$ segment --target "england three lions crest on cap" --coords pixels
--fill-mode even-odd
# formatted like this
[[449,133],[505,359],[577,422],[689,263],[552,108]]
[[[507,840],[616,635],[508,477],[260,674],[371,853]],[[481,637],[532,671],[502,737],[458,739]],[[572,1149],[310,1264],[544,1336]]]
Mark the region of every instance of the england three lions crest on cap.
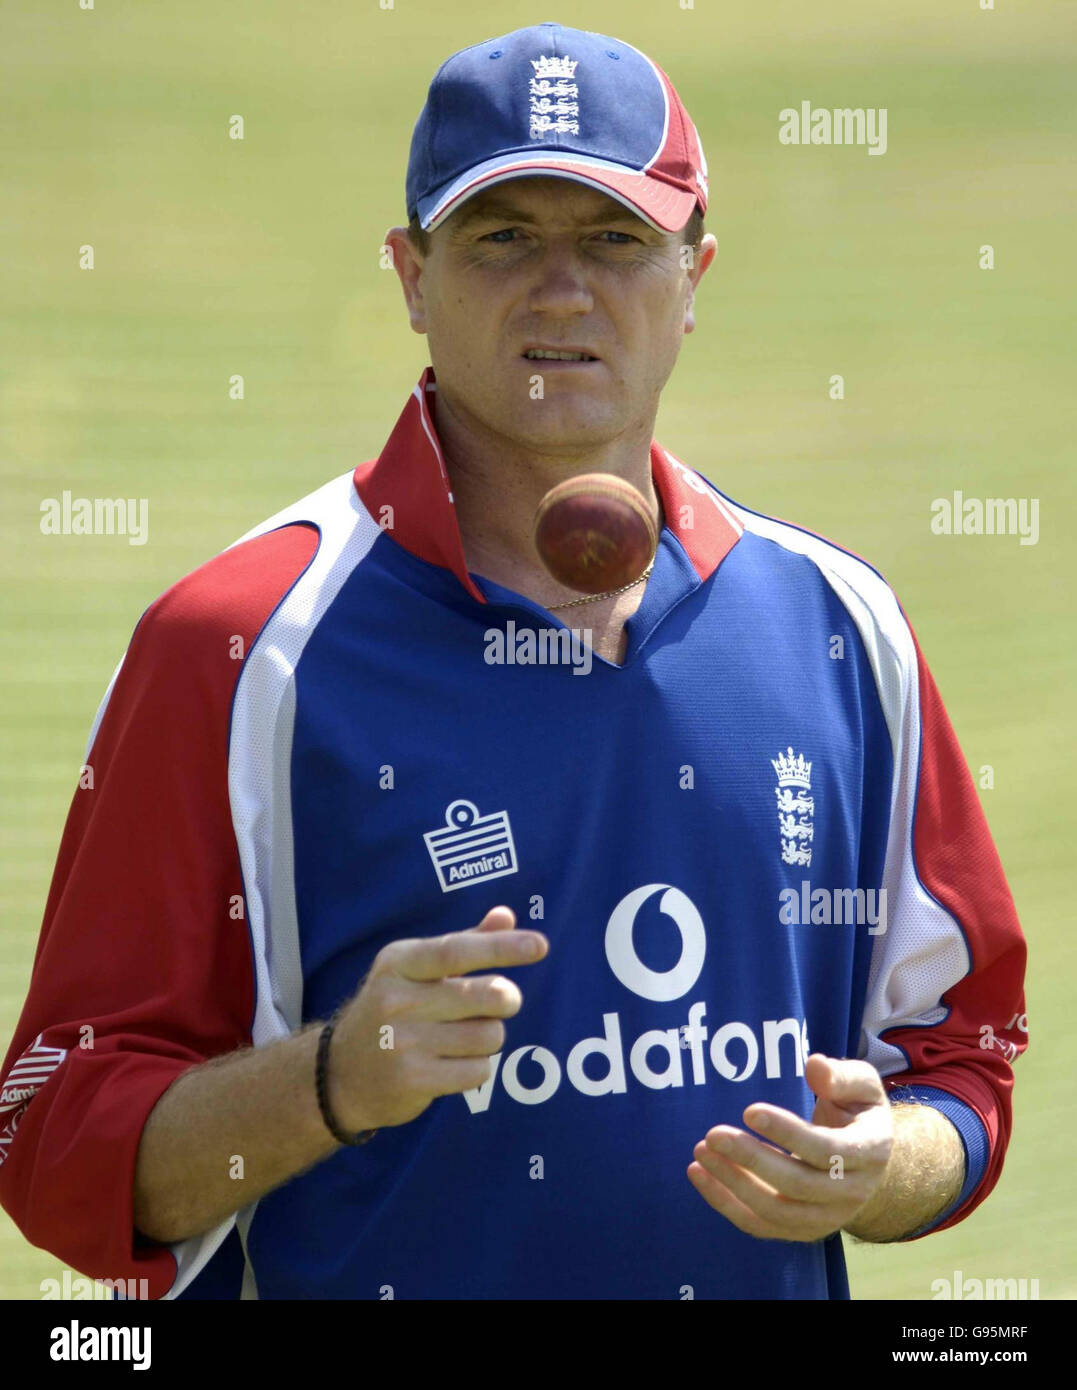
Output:
[[578,87],[573,80],[578,61],[565,57],[541,56],[536,60],[530,60],[535,73],[530,82],[530,138],[540,139],[549,134],[579,134],[579,122]]
[[443,892],[517,872],[515,849],[507,812],[503,811],[481,817],[475,804],[467,800],[456,800],[445,811],[445,827],[424,834],[424,839]]
[[805,761],[803,754],[795,754],[789,745],[787,752],[770,761],[778,778],[778,785],[775,789],[780,832],[782,862],[792,865],[810,866],[812,852],[814,799],[810,796],[812,763]]

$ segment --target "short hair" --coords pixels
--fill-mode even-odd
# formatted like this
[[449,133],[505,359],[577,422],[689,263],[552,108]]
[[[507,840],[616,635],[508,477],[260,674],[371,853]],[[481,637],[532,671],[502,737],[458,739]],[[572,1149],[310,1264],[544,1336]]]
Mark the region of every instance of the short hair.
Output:
[[704,235],[704,218],[698,204],[696,204],[689,219],[682,231],[684,239],[684,243],[698,250]]
[[[698,250],[704,234],[704,218],[697,203],[682,231],[684,243]],[[430,233],[422,228],[418,216],[414,215],[409,219],[408,230],[408,237],[423,257],[429,254],[430,240]]]

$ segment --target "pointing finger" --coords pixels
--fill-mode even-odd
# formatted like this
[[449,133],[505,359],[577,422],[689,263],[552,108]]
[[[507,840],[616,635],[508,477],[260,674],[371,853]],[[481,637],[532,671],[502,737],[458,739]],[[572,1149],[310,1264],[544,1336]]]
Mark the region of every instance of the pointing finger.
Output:
[[432,981],[465,974],[478,970],[496,970],[532,963],[541,959],[548,950],[548,941],[540,932],[490,929],[481,932],[469,930],[426,939],[392,942],[381,954],[384,965],[411,981]]

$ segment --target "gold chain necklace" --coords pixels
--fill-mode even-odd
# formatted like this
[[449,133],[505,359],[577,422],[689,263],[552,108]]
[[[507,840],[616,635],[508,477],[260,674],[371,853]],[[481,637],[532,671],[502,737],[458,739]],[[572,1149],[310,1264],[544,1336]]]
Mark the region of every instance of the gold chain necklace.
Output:
[[615,590],[595,595],[591,595],[556,605],[549,606],[548,611],[556,611],[570,607],[597,601],[623,593],[649,578],[654,568],[653,561],[639,578]]

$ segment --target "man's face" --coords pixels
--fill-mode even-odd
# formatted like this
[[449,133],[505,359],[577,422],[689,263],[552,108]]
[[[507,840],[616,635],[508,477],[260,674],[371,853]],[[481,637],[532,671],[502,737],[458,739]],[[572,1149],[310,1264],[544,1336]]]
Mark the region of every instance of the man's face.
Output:
[[[429,254],[422,259],[397,228],[390,238],[415,330],[427,334],[440,395],[452,410],[525,447],[570,454],[651,427],[661,391],[672,370],[685,332],[693,330],[692,292],[717,249],[712,236],[699,248],[684,248],[682,234],[656,231],[611,196],[563,178],[527,177],[503,182],[471,198],[430,236]],[[580,351],[587,360],[555,361],[534,358],[539,349]]]

